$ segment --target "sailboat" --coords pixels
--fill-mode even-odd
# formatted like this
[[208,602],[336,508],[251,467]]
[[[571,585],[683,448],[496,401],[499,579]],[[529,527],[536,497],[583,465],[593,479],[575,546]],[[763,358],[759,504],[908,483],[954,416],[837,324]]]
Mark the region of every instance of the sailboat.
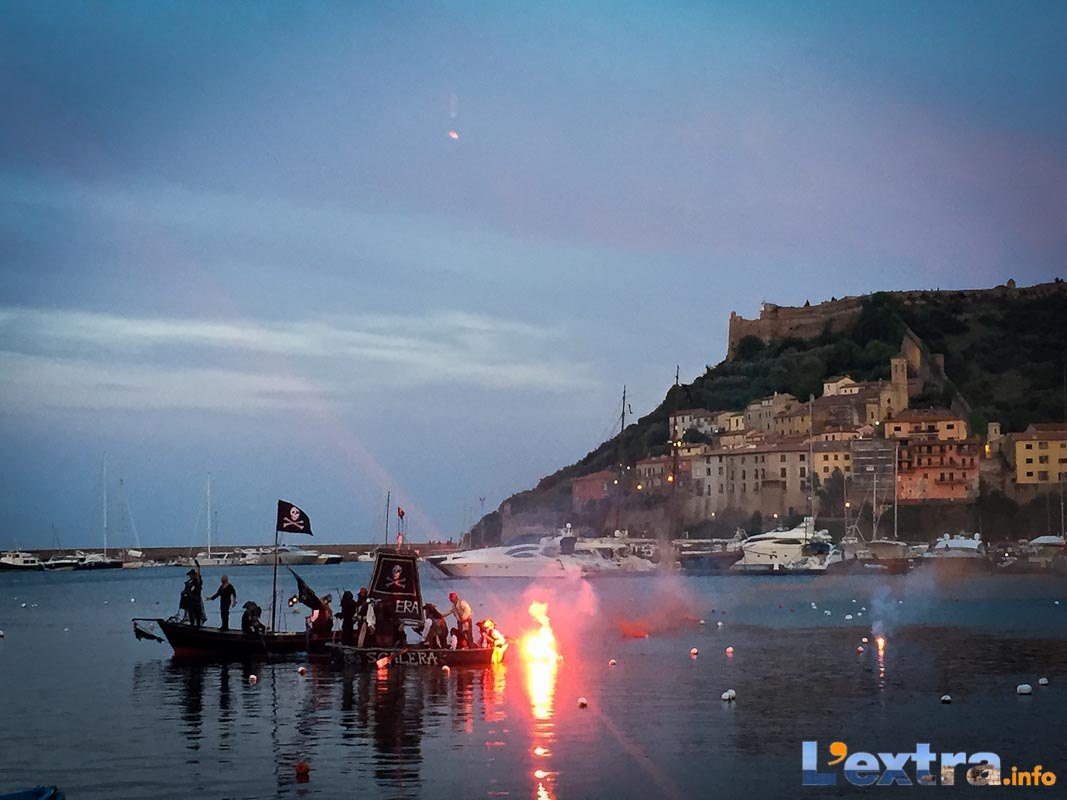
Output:
[[109,557],[107,553],[109,525],[108,508],[108,494],[107,463],[106,458],[103,465],[102,519],[103,537],[103,553],[84,553],[80,551],[76,551],[77,564],[75,566],[76,570],[118,569],[122,567],[121,560]]
[[188,557],[178,560],[182,566],[216,567],[225,567],[234,566],[244,563],[237,554],[230,552],[220,552],[212,553],[212,530],[217,518],[213,513],[212,504],[212,480],[209,474],[206,491],[207,527],[207,550],[197,553],[195,557]]

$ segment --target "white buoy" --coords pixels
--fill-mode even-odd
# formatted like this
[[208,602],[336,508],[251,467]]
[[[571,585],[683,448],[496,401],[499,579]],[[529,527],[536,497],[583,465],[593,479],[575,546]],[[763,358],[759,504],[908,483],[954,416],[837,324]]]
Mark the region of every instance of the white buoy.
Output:
[[578,698],[578,706],[581,710],[587,708],[588,702],[586,698],[583,696]]
[[250,685],[256,685],[258,682],[258,677],[254,674],[253,674],[249,676],[248,681]]
[[829,610],[825,610],[823,615],[830,616],[832,615],[832,612]]
[[136,603],[135,598],[132,598],[131,596],[130,601],[132,603]]
[[608,663],[609,667],[613,667],[617,665],[617,661],[614,659],[610,659]]
[[864,606],[860,608],[861,613],[862,612],[864,612],[867,610],[865,606]]
[[698,648],[695,647],[691,648],[690,653],[691,657],[697,657],[699,653]]
[[0,639],[3,639],[4,637],[4,633],[2,629],[0,629]]
[[1032,694],[1032,685],[1024,683],[1018,685],[1015,692],[1019,695],[1028,695]]
[[38,604],[37,603],[33,603],[31,607],[33,608],[37,608],[38,606]]
[[699,622],[700,625],[706,625],[706,621],[704,619],[700,619]]
[[861,638],[861,643],[865,645],[869,643],[869,638],[865,636]]
[[721,699],[726,702],[733,702],[736,698],[736,691],[732,689],[728,689],[721,694]]
[[307,670],[305,666],[301,665],[302,666],[299,666],[297,670],[298,674],[302,676],[306,675]]
[[902,599],[900,600],[898,600],[898,605],[903,604],[904,602]]
[[21,608],[25,609],[26,607],[27,609],[27,603],[23,602],[22,604],[21,602]]
[[856,653],[861,655],[864,651],[865,653],[865,649],[862,645],[858,645],[856,649]]
[[64,627],[64,632],[69,632],[69,627]]
[[725,624],[721,621],[717,621],[717,628],[722,628],[724,625]]
[[941,703],[946,704],[950,704],[952,703],[952,699],[950,695],[946,694],[941,697]]
[[106,605],[110,604],[109,603],[108,599],[107,601],[106,599],[103,604]]
[[449,665],[446,664],[442,666],[442,672],[446,675],[450,673],[451,669]]
[[851,620],[853,619],[853,615],[851,614],[846,614],[844,618],[846,620]]
[[856,605],[857,601],[856,599],[852,599],[851,602]]
[[[1040,686],[1049,686],[1049,679],[1046,677],[1041,677],[1038,682]],[[0,637],[2,637],[2,632],[0,632]]]
[[1060,605],[1060,601],[1059,600],[1055,600],[1054,603],[1054,605]]

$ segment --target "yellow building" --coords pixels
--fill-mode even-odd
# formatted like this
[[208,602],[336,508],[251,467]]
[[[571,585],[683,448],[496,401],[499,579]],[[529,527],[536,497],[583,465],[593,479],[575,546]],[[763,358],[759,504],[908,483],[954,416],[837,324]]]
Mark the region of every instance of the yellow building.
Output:
[[1062,481],[1067,481],[1067,424],[1046,423],[1030,425],[1023,433],[1011,434],[1012,446],[1007,449],[1009,460],[1014,468],[1016,484],[1026,485],[1057,484]]
[[963,440],[968,438],[967,422],[959,415],[947,409],[906,409],[884,424],[886,438],[903,439],[920,438],[924,440],[951,441]]

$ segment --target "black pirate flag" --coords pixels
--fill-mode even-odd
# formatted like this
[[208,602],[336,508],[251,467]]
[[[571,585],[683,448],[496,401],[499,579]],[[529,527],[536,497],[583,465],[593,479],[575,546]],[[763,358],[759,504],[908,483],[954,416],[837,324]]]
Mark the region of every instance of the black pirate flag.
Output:
[[306,513],[298,507],[283,500],[278,500],[277,525],[276,530],[282,533],[291,533],[313,535],[312,532],[310,519]]

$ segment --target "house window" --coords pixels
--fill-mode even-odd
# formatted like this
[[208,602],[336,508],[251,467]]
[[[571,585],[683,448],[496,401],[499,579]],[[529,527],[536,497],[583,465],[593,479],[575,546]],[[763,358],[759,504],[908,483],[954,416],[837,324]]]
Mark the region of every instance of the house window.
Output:
[[802,453],[799,458],[800,461],[803,462],[806,460],[806,455]]
[[786,457],[783,453],[780,457],[780,461],[783,463],[786,462]]
[[780,477],[783,479],[787,478],[786,477],[786,473],[787,471],[785,467],[780,468]]
[[1034,474],[1032,471],[1028,471],[1027,473],[1026,471],[1026,477],[1031,478],[1032,478]]
[[1033,462],[1033,458],[1031,457],[1032,458],[1027,458],[1025,463],[1030,464],[1034,463]]
[[1048,464],[1049,462],[1049,457],[1046,455],[1042,456],[1039,456],[1038,461],[1039,464]]
[[823,472],[824,474],[828,474],[830,471],[829,467],[825,466],[823,468]]
[[1041,450],[1047,450],[1048,448],[1048,442],[1046,441],[1041,441],[1038,445],[1038,449]]
[[804,467],[800,467],[799,474],[800,478],[805,478],[806,476],[806,468]]
[[955,428],[955,424],[953,423],[949,423],[945,426],[947,430],[954,430]]
[[1048,480],[1048,471],[1038,471],[1038,480],[1044,481]]

